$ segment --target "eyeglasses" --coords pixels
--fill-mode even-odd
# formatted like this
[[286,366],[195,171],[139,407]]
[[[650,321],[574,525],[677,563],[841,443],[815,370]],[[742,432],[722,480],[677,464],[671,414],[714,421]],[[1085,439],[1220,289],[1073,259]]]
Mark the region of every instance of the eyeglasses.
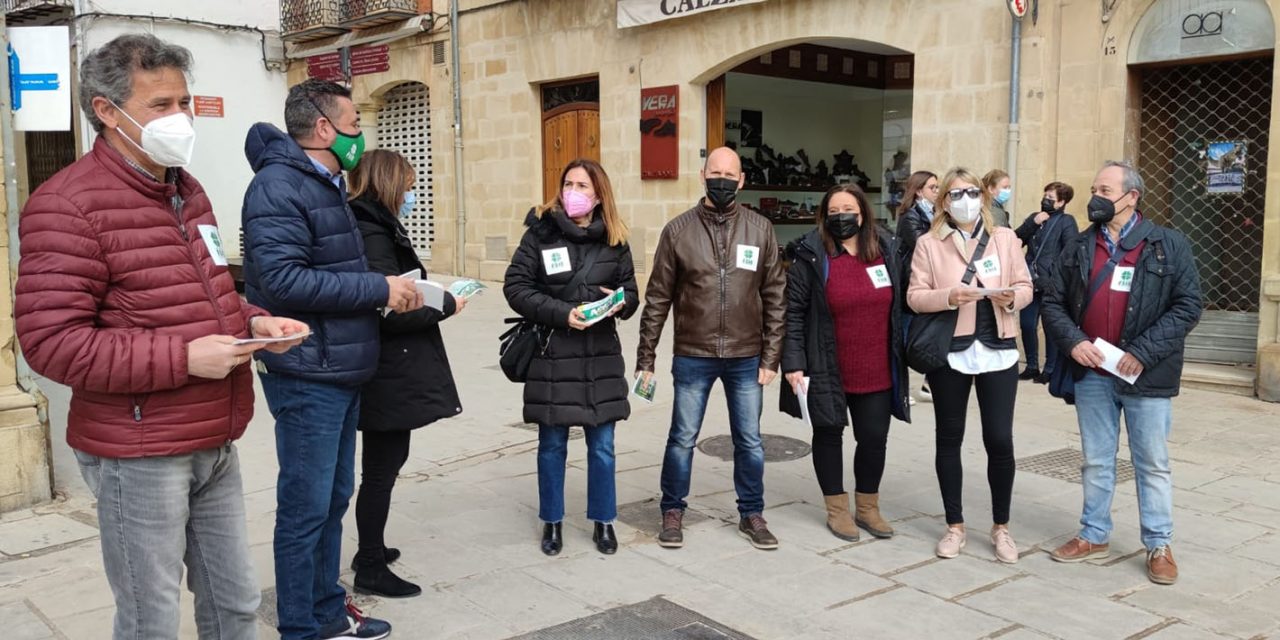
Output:
[[951,201],[959,201],[962,197],[967,196],[977,199],[982,195],[982,191],[976,187],[972,187],[967,189],[953,189],[948,191],[947,194]]

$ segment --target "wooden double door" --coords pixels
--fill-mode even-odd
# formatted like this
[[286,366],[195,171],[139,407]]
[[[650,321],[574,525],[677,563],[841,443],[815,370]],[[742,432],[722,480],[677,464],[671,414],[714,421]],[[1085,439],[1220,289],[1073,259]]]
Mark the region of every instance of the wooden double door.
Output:
[[600,161],[600,123],[598,103],[577,102],[562,105],[543,114],[543,153],[544,201],[551,201],[559,191],[561,172],[568,163],[580,157]]

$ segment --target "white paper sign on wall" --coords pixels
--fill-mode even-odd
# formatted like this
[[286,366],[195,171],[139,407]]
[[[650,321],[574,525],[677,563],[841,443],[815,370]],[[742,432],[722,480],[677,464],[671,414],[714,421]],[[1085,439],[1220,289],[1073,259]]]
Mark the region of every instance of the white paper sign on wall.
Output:
[[6,30],[9,43],[8,60],[10,75],[10,98],[14,111],[14,129],[20,131],[66,131],[71,129],[71,108],[72,104],[70,66],[69,29],[65,26],[44,27],[11,27]]
[[633,27],[719,9],[763,2],[767,0],[617,0],[617,28]]

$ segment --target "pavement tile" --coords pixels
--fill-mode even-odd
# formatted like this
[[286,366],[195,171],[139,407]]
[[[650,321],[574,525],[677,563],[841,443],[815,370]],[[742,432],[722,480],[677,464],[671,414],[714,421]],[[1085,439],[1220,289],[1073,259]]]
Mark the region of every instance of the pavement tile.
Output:
[[1226,515],[1236,519],[1259,524],[1274,530],[1280,531],[1280,510],[1271,509],[1250,504],[1245,504],[1230,511]]
[[53,631],[23,602],[17,601],[0,605],[0,620],[4,620],[4,632],[7,638],[30,640],[40,640],[56,638]]
[[1201,493],[1217,496],[1280,511],[1280,484],[1264,481],[1242,476],[1229,476],[1196,488]]
[[522,571],[504,571],[499,573],[489,574],[460,582],[443,590],[466,600],[493,618],[517,628],[520,633],[531,631],[577,619],[594,613],[598,610],[566,592],[552,585],[536,579]]
[[958,558],[931,563],[919,568],[894,575],[893,580],[944,599],[949,599],[991,585],[1018,575],[1018,571],[1010,566],[1002,564],[994,560],[981,560],[962,555]]
[[1133,607],[1115,603],[1103,596],[1090,592],[1066,590],[1046,580],[1034,576],[1008,582],[993,589],[958,600],[965,606],[1005,618],[1042,632],[1054,635],[1097,639],[1124,638],[1149,628],[1161,622],[1163,618],[1144,613]]
[[1280,566],[1280,531],[1247,542],[1232,550],[1232,554]]
[[1144,640],[1212,640],[1230,638],[1226,636],[1181,622],[1163,628],[1145,637]]
[[672,571],[669,566],[645,555],[622,549],[612,557],[600,555],[593,550],[592,554],[565,562],[547,562],[523,569],[526,573],[541,581],[555,585],[561,590],[595,606],[605,609],[648,600],[656,596],[695,591],[706,586],[704,581],[678,571]]
[[807,637],[822,627],[812,615],[806,615],[772,600],[767,591],[753,590],[745,594],[738,589],[717,585],[709,585],[700,590],[671,596],[668,600],[694,611],[732,629],[761,640],[794,636]]
[[813,618],[824,627],[836,627],[846,630],[849,638],[873,638],[877,640],[919,640],[923,638],[936,638],[943,629],[947,638],[980,638],[1011,625],[1009,621],[940,599],[908,587],[902,587],[824,612]]
[[1204,629],[1241,638],[1253,638],[1275,627],[1279,621],[1273,614],[1238,605],[1225,603],[1198,596],[1183,589],[1180,582],[1172,588],[1154,585],[1123,598],[1123,602],[1169,618],[1175,618]]
[[[1150,584],[1145,572],[1143,561],[1121,560],[1122,555],[1114,551],[1109,559],[1079,563],[1062,563],[1053,561],[1047,552],[1034,553],[1021,558],[1017,566],[1022,571],[1069,590],[1106,596],[1129,593],[1138,588],[1144,588]],[[1105,566],[1105,562],[1119,562],[1113,566]]]
[[900,533],[889,539],[865,539],[855,545],[837,552],[831,553],[827,557],[876,575],[884,575],[907,567],[938,560],[933,552],[933,542],[911,537]]
[[[1212,600],[1225,601],[1258,588],[1280,578],[1280,567],[1204,548],[1188,543],[1179,544],[1176,540],[1172,546],[1179,569],[1178,592],[1193,594]],[[1145,556],[1139,556],[1130,562],[1145,563]]]
[[15,556],[91,538],[98,537],[98,530],[59,514],[50,514],[27,519],[0,524],[0,553],[10,556]]

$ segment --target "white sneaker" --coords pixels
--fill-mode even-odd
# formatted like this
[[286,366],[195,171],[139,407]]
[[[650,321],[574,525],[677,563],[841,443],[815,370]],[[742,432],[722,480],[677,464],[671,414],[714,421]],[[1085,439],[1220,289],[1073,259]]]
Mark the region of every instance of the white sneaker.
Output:
[[931,391],[927,385],[922,385],[917,394],[920,400],[920,401],[930,403],[933,401]]
[[957,557],[966,544],[966,532],[963,528],[957,527],[949,527],[946,533],[937,544],[936,550],[936,554],[939,558],[950,559]]
[[1003,563],[1009,564],[1013,564],[1017,562],[1019,558],[1017,547],[1007,527],[993,527],[991,534],[991,539],[994,549],[996,559]]

